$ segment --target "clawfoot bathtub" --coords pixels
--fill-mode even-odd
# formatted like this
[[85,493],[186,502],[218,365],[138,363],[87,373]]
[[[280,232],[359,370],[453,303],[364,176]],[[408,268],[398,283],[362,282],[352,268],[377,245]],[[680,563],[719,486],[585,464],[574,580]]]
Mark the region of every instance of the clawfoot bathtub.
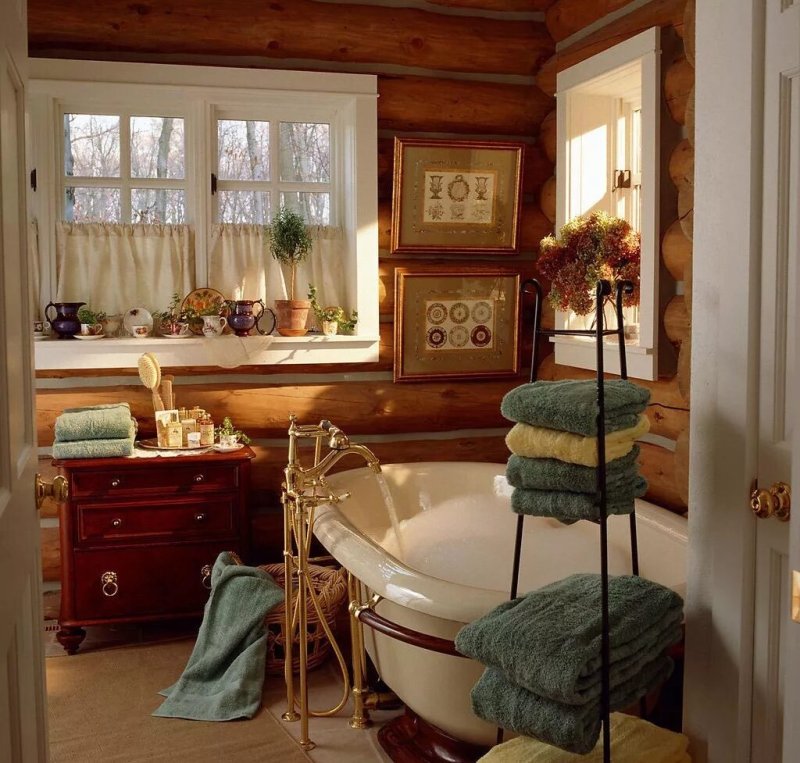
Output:
[[[404,627],[451,641],[463,624],[473,621],[509,597],[516,516],[510,509],[510,490],[504,478],[505,464],[446,463],[386,464],[382,469],[399,519],[400,537],[394,531],[375,473],[364,467],[328,477],[333,490],[351,492],[351,497],[339,504],[320,507],[314,533],[331,554],[373,593],[382,596],[374,612]],[[472,715],[469,692],[484,668],[475,661],[423,649],[365,628],[366,647],[382,678],[417,716],[455,739],[486,747],[494,742],[497,729]],[[525,523],[519,591],[523,593],[577,572],[599,571],[599,526],[585,521],[566,526],[551,519],[527,517]],[[643,501],[637,501],[640,574],[683,593],[687,536],[686,519]],[[611,574],[631,573],[628,517],[609,518],[609,558]]]

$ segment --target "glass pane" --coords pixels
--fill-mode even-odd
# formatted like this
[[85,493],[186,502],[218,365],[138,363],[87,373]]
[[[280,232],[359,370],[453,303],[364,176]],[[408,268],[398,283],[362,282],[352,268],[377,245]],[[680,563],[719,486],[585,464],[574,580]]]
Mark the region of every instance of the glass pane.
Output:
[[64,220],[68,222],[120,222],[120,190],[116,188],[65,187]]
[[280,122],[280,160],[281,180],[297,182],[330,182],[330,152],[329,125],[318,123],[296,123]]
[[218,178],[222,180],[269,180],[270,173],[269,160],[269,122],[248,120],[218,120]]
[[281,194],[281,203],[301,213],[309,224],[326,225],[330,224],[330,193],[296,192],[285,192]]
[[176,189],[131,189],[131,202],[132,206],[131,223],[158,223],[181,224],[186,221],[185,198],[185,191]]
[[219,191],[217,195],[219,206],[219,221],[223,223],[245,223],[266,225],[270,218],[270,192],[248,191]]
[[143,178],[174,178],[181,179],[185,178],[184,149],[184,120],[180,118],[135,116],[130,118],[131,160],[131,176]]
[[120,133],[119,116],[108,115],[64,114],[64,173],[68,176],[97,177],[120,177]]

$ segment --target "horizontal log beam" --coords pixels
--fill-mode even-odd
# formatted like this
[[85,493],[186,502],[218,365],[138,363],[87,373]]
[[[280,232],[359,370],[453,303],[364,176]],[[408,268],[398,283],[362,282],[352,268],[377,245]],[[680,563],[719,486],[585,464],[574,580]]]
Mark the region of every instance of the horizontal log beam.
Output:
[[556,42],[560,42],[575,33],[599,20],[608,14],[629,4],[633,0],[555,0],[548,9],[546,15],[546,25],[551,36]]
[[556,217],[557,195],[557,182],[555,176],[551,176],[543,185],[540,192],[540,207],[543,213],[549,222],[554,223]]
[[684,56],[681,56],[670,65],[665,74],[664,87],[664,95],[667,107],[673,120],[679,124],[685,124],[685,116],[688,99],[694,85],[695,77],[694,69]]
[[663,323],[665,332],[670,341],[676,344],[679,344],[687,340],[691,334],[691,322],[685,306],[684,295],[676,295],[669,302],[666,307],[663,318]]
[[554,164],[557,162],[557,111],[554,109],[545,116],[540,126],[540,142],[547,158]]
[[646,500],[680,514],[687,510],[687,503],[682,498],[679,490],[675,472],[675,454],[670,450],[648,443],[640,443],[640,457],[639,462],[641,471],[648,483],[648,490],[645,496]]
[[670,177],[673,183],[679,191],[683,188],[690,185],[694,186],[694,149],[688,139],[683,139],[677,144],[670,157],[669,162],[669,171]]
[[428,0],[429,3],[446,7],[463,8],[478,10],[485,10],[501,12],[541,12],[547,9],[553,0]]
[[667,229],[662,240],[661,250],[662,260],[669,273],[675,280],[679,281],[683,278],[686,265],[691,261],[693,248],[692,243],[686,236],[679,220],[675,220]]
[[542,61],[553,52],[553,43],[543,22],[441,14],[415,8],[297,0],[267,3],[250,0],[230,0],[226,3],[210,3],[203,0],[183,0],[179,3],[131,2],[127,0],[86,0],[68,7],[52,0],[30,0],[28,7],[29,53],[37,56],[51,51],[65,51],[149,55],[155,60],[164,53],[195,57],[198,64],[218,56],[318,60],[349,64],[375,63],[420,67],[449,71],[533,75]]

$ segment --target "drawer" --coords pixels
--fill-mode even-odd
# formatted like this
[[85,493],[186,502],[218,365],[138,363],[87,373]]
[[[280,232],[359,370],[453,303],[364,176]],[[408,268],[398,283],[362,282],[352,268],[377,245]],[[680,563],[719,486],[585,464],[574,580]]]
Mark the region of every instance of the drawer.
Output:
[[200,498],[181,498],[169,500],[155,500],[144,503],[101,503],[77,504],[77,542],[84,545],[136,543],[145,542],[169,542],[231,537],[236,534],[238,500],[236,496],[224,495],[210,495]]
[[132,617],[201,614],[209,593],[210,577],[206,574],[222,550],[240,551],[237,543],[219,542],[176,547],[168,546],[111,550],[75,551],[74,556],[74,604],[70,620],[88,621]]
[[238,465],[200,463],[192,465],[178,465],[168,468],[153,468],[144,460],[142,467],[131,467],[126,464],[126,468],[102,470],[81,470],[72,472],[71,495],[76,498],[102,498],[148,495],[176,495],[229,490],[239,486]]

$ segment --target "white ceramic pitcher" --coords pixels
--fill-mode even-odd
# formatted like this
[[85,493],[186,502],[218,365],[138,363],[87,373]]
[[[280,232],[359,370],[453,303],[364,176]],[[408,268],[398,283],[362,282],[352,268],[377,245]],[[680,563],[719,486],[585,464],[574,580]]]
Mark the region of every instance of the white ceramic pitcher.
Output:
[[212,315],[210,316],[203,316],[203,323],[202,332],[205,337],[215,337],[221,335],[227,323],[224,317],[216,315]]

